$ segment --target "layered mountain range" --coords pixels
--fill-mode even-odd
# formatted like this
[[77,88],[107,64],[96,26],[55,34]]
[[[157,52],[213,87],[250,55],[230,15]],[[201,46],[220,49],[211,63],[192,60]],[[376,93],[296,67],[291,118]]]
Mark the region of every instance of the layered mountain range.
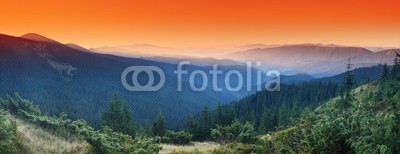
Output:
[[[394,59],[395,52],[400,50],[395,48],[371,47],[359,47],[343,46],[332,44],[325,45],[321,44],[290,44],[278,45],[250,44],[227,49],[207,48],[197,48],[195,51],[194,48],[179,49],[175,48],[168,48],[147,44],[136,44],[132,45],[111,47],[102,47],[93,49],[94,51],[103,52],[111,52],[117,55],[131,57],[141,57],[145,59],[175,64],[183,60],[189,60],[194,62],[198,65],[205,66],[217,63],[221,65],[243,65],[250,61],[254,63],[258,61],[262,62],[263,66],[261,69],[265,71],[272,70],[277,70],[286,75],[294,75],[304,73],[309,74],[315,77],[325,77],[339,74],[345,71],[344,63],[348,63],[349,58],[354,68],[367,67],[385,63],[392,64]],[[206,51],[213,53],[217,52],[228,53],[223,55],[208,54],[209,57],[195,57],[187,55],[198,53],[208,53]],[[150,53],[164,53],[160,55]],[[142,52],[131,52],[133,51],[144,51]]]
[[242,62],[249,61],[260,61],[263,63],[264,69],[275,69],[280,70],[289,74],[294,73],[304,73],[311,74],[317,77],[335,75],[345,71],[344,63],[347,63],[350,59],[350,63],[354,64],[352,68],[366,67],[384,63],[391,64],[393,63],[395,52],[400,50],[398,49],[388,49],[376,52],[373,52],[367,49],[360,47],[352,47],[328,45],[308,44],[301,44],[299,45],[287,45],[278,47],[266,48],[259,48],[236,52],[223,56],[226,58]]

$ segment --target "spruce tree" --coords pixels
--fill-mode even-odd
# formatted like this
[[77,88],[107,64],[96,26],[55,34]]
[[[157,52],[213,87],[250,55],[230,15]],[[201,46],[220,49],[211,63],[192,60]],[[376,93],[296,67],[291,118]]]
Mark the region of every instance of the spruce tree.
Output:
[[289,117],[288,114],[289,114],[288,112],[288,108],[287,108],[285,103],[284,103],[279,107],[278,112],[278,126],[286,127],[288,124],[289,119],[287,118]]
[[221,104],[218,103],[217,107],[215,111],[215,114],[214,121],[216,125],[225,125],[225,116],[223,112],[223,108],[222,108]]
[[[392,81],[390,84],[390,91],[395,95],[394,97],[399,99],[400,100],[400,69],[400,53],[396,52],[396,56],[394,64],[392,71],[393,80]],[[393,101],[392,103],[394,103]]]
[[212,128],[212,122],[210,117],[208,108],[206,104],[205,103],[203,110],[201,114],[200,121],[200,126],[199,130],[200,136],[200,140],[204,140],[209,138],[210,136],[211,126]]
[[114,97],[110,100],[109,104],[109,108],[108,111],[103,113],[102,116],[102,120],[103,126],[106,126],[110,128],[114,131],[124,133],[129,135],[133,137],[135,137],[135,125],[132,116],[131,111],[130,113],[129,108],[125,101],[119,98],[118,95],[114,95]]
[[156,136],[164,136],[166,131],[166,121],[164,116],[162,112],[160,111],[159,115],[158,115],[157,119],[153,124],[153,135]]
[[343,93],[342,98],[338,103],[341,107],[346,108],[350,106],[351,106],[351,102],[354,101],[353,94],[352,95],[352,90],[355,84],[354,79],[354,77],[352,73],[352,65],[354,65],[350,62],[350,58],[349,58],[347,63],[345,63],[346,67],[346,71],[344,79],[344,84],[343,82],[344,89]]
[[234,106],[230,106],[228,110],[228,114],[226,116],[225,123],[228,125],[233,123],[231,122],[235,121],[233,120],[236,119],[236,112]]
[[385,63],[383,67],[383,68],[382,74],[380,79],[382,82],[386,82],[384,81],[388,80],[389,76],[389,72],[387,64]]
[[394,79],[395,79],[399,78],[400,74],[400,53],[396,52],[396,56],[395,58],[393,67],[392,72],[391,74]]
[[193,116],[193,115],[189,117],[185,120],[184,125],[184,131],[189,132],[191,134],[193,134],[193,139],[195,140],[199,140],[199,127],[200,127],[198,122]]
[[273,125],[272,127],[271,123],[272,124],[271,116],[269,112],[269,110],[266,105],[264,108],[264,109],[261,120],[259,130],[259,132],[264,133],[268,132],[268,131],[272,130]]

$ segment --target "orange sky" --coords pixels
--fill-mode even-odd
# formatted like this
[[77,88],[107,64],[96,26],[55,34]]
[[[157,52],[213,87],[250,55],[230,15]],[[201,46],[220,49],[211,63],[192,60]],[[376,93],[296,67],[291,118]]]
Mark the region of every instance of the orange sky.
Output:
[[127,1],[61,0],[12,1],[0,0],[0,33],[19,36],[25,33],[33,32],[41,34],[64,43],[73,42],[86,47],[96,47],[106,45],[115,45],[139,43],[147,43],[173,47],[213,47],[221,45],[238,45],[254,43],[263,43],[267,44],[284,43],[334,43],[344,45],[373,46],[383,46],[400,47],[400,0],[363,1],[345,0],[309,0],[305,1],[297,0],[262,0],[258,1],[246,0],[241,1],[233,0],[139,0]]

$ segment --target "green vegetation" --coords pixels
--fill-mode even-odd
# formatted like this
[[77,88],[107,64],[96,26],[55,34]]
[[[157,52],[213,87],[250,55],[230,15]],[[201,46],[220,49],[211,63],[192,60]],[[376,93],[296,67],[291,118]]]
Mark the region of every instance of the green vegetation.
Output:
[[244,124],[239,121],[235,119],[232,124],[227,126],[217,125],[216,128],[211,130],[211,137],[216,141],[223,144],[226,143],[231,142],[252,143],[253,143],[257,140],[256,137],[256,133],[254,129],[253,125],[248,122]]
[[156,136],[164,136],[167,128],[166,127],[166,121],[164,116],[162,112],[160,112],[158,116],[156,121],[153,123],[152,132],[153,130],[153,135]]
[[260,123],[259,129],[260,133],[267,133],[268,131],[272,131],[273,126],[271,114],[269,113],[269,109],[266,107],[265,107],[261,118]]
[[17,151],[17,149],[18,145],[16,135],[17,137],[16,125],[12,121],[11,122],[7,116],[7,114],[4,110],[0,110],[0,153],[12,153]]
[[376,95],[371,98],[368,98],[369,93],[381,85],[376,83],[367,86],[368,90],[358,92],[355,96],[360,96],[360,100],[352,102],[352,105],[346,109],[336,107],[341,101],[333,100],[322,106],[315,111],[305,116],[301,123],[296,126],[274,134],[271,140],[276,149],[282,149],[293,152],[321,153],[395,153],[399,151],[398,146],[400,143],[398,139],[400,131],[398,130],[399,126],[399,110],[395,109],[399,106],[399,100],[389,99],[388,100],[397,102],[395,106],[387,103],[379,102],[375,102]]
[[350,58],[346,64],[346,68],[347,70],[345,74],[347,75],[344,78],[345,80],[343,84],[344,89],[340,99],[339,99],[337,104],[339,108],[344,109],[346,109],[352,105],[352,101],[353,103],[355,100],[353,96],[354,95],[353,92],[352,94],[355,83],[354,80],[354,77],[351,70],[353,64],[350,63]]
[[186,145],[190,143],[191,143],[192,139],[192,135],[189,133],[184,131],[180,131],[178,132],[167,130],[165,136],[162,137],[162,143],[167,143],[179,145]]
[[102,118],[103,125],[108,127],[114,131],[124,133],[129,135],[133,137],[135,137],[135,125],[132,118],[132,115],[126,102],[122,100],[115,94],[111,101],[109,103],[109,108],[107,112],[103,113]]
[[[67,114],[60,114],[60,116],[48,116],[43,114],[28,101],[23,99],[16,93],[15,99],[9,97],[5,100],[1,99],[0,104],[2,108],[9,111],[13,117],[15,116],[39,127],[53,134],[54,136],[63,137],[68,140],[83,140],[90,144],[90,151],[98,153],[156,153],[161,149],[151,138],[141,137],[132,138],[131,136],[117,132],[113,132],[109,127],[104,127],[102,131],[96,130],[87,124],[87,122],[83,120],[79,120],[73,121],[67,118]],[[4,129],[10,131],[4,134],[8,134],[0,144],[3,144],[12,147],[16,145],[14,136],[12,137],[15,133],[15,126],[12,126],[11,129]],[[1,150],[13,150],[13,148],[6,147],[8,148],[1,148]],[[28,151],[33,149],[19,149]],[[17,143],[23,141],[16,141]],[[48,150],[43,152],[49,152]],[[4,123],[2,119],[2,124]]]
[[312,110],[329,100],[337,96],[343,89],[341,86],[335,83],[315,82],[303,82],[305,83],[289,84],[290,85],[281,84],[281,91],[273,91],[273,92],[265,90],[246,97],[236,102],[224,106],[225,113],[232,109],[233,109],[236,117],[241,121],[248,121],[254,124],[256,131],[260,133],[266,133],[281,130],[290,126],[296,124],[303,110],[308,109]]
[[[153,124],[151,128],[150,128],[152,131],[150,136],[153,136],[157,142],[162,143],[173,144],[178,145],[187,145],[191,143],[193,135],[185,131],[180,131],[176,132],[176,131],[167,130],[166,125],[166,120],[162,112],[160,112],[156,120]],[[147,134],[148,136],[150,135],[148,134]]]
[[235,118],[235,114],[233,110],[229,109],[226,114],[223,110],[223,107],[220,105],[217,106],[214,116],[211,116],[214,114],[209,112],[207,105],[204,105],[203,109],[199,117],[196,118],[193,116],[187,118],[184,123],[184,130],[189,133],[193,135],[193,139],[197,141],[201,141],[210,140],[211,138],[211,130],[217,126],[218,125],[230,125],[233,121]]
[[[200,140],[204,140],[209,139],[210,135],[210,131],[212,127],[212,121],[207,105],[204,105],[203,111],[201,112],[201,116],[200,116],[198,130],[195,132],[194,133],[195,137]],[[197,132],[199,133],[196,133]]]

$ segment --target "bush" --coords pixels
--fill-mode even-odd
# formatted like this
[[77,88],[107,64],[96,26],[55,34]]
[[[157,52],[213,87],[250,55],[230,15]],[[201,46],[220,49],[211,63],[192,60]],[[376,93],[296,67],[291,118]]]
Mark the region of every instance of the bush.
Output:
[[27,100],[21,98],[17,92],[14,99],[11,97],[7,95],[7,100],[4,100],[0,98],[0,107],[4,109],[9,111],[11,114],[16,115],[19,110],[23,110],[31,114],[38,115],[40,114],[40,112],[38,108],[33,106],[33,104]]
[[183,131],[176,132],[167,130],[165,136],[163,137],[161,137],[161,142],[166,143],[176,144],[181,145],[189,144],[192,140],[192,135],[190,133]]
[[231,125],[225,126],[217,125],[217,129],[212,129],[211,133],[211,137],[216,141],[223,144],[225,143],[232,142],[253,143],[257,141],[256,134],[256,133],[252,124],[248,122],[247,121],[244,125],[241,122],[236,119]]
[[15,153],[17,149],[16,129],[16,125],[10,121],[7,121],[6,113],[4,110],[0,110],[0,153]]
[[156,145],[153,139],[139,136],[134,139],[131,136],[127,135],[117,132],[112,132],[112,130],[106,127],[103,129],[103,133],[96,131],[90,133],[90,136],[86,136],[87,139],[90,144],[95,146],[95,152],[98,153],[158,153],[161,149],[162,148],[157,145]]

